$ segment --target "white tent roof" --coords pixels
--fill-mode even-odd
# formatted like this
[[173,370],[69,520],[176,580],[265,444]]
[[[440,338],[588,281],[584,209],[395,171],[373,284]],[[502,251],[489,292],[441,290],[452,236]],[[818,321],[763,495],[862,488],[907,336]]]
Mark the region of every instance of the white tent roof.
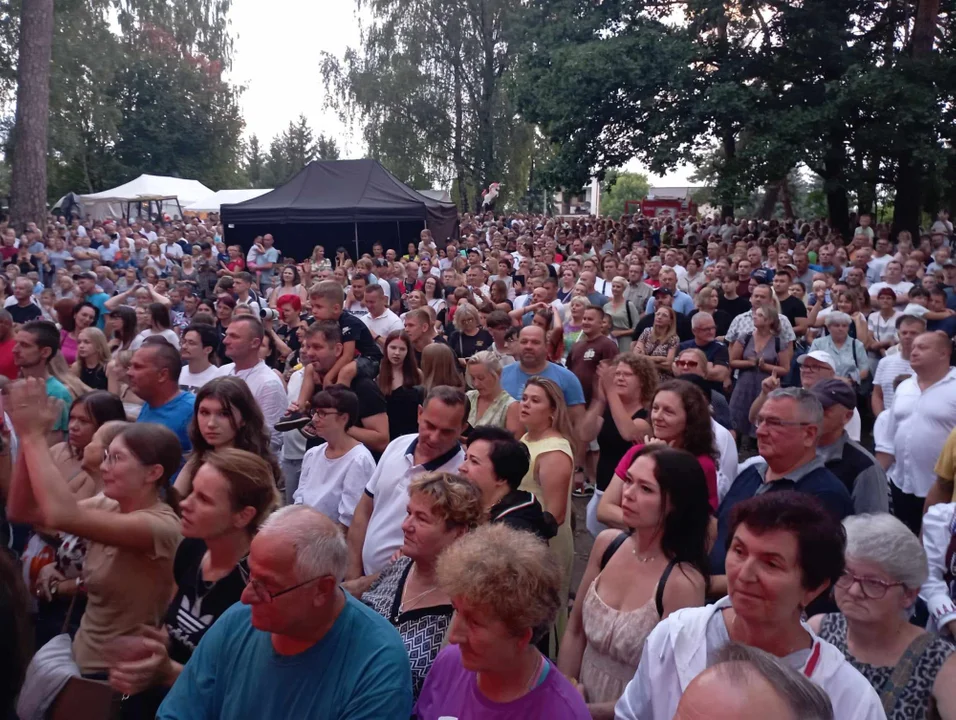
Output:
[[183,211],[200,212],[219,212],[221,204],[231,204],[244,202],[272,191],[272,189],[225,189],[205,196],[187,205],[183,205]]
[[181,205],[186,205],[214,192],[198,181],[178,178],[143,174],[137,178],[120,186],[97,193],[80,196],[85,201],[126,201],[140,199],[174,197],[178,198]]

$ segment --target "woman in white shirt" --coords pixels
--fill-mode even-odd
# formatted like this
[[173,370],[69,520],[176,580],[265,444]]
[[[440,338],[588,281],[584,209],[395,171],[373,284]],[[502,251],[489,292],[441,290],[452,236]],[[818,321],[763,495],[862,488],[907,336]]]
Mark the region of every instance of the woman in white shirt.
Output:
[[844,571],[844,535],[838,520],[831,516],[816,499],[805,493],[782,491],[762,494],[736,505],[726,562],[728,596],[707,607],[685,609],[662,620],[647,638],[636,674],[615,707],[617,720],[671,720],[688,684],[707,667],[720,650],[731,642],[756,647],[772,654],[822,688],[831,699],[835,717],[845,720],[885,720],[879,697],[868,681],[849,663],[839,649],[817,637],[801,619],[804,609],[837,581]]
[[155,336],[161,336],[178,350],[180,349],[180,338],[171,328],[171,321],[168,307],[159,303],[152,303],[147,307],[150,317],[150,327],[139,333],[130,345],[130,349],[134,351],[140,348],[148,337]]
[[375,470],[375,462],[366,446],[350,436],[347,431],[358,422],[359,405],[357,396],[342,386],[333,386],[316,394],[312,399],[312,423],[315,433],[327,442],[309,450],[304,454],[298,486],[293,496],[293,503],[308,505],[322,513],[341,526],[347,534],[356,508],[367,482]]

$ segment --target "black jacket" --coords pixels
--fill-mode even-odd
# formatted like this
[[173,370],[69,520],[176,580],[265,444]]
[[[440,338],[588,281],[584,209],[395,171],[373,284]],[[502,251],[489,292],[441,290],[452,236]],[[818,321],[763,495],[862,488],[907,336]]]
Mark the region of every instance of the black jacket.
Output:
[[544,511],[540,503],[532,493],[524,491],[516,490],[511,492],[490,509],[490,522],[502,522],[515,529],[532,532],[545,541],[549,540],[557,534],[558,524],[551,514]]

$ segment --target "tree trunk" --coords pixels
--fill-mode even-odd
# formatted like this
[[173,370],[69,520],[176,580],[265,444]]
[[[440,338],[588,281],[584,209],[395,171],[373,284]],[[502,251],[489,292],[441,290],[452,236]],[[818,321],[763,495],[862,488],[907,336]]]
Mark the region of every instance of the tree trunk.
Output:
[[769,220],[773,215],[780,192],[780,183],[773,183],[765,186],[764,195],[757,217],[762,220]]
[[734,196],[735,186],[733,181],[729,183],[725,179],[737,177],[732,168],[736,163],[736,140],[732,131],[727,131],[723,134],[722,145],[724,156],[724,161],[721,177],[718,181],[718,190],[719,196],[718,200],[722,203],[721,208],[721,218],[733,217],[735,213]]
[[788,177],[784,177],[780,183],[780,188],[781,202],[783,206],[784,216],[785,219],[792,219],[795,217],[792,200],[792,195],[790,189]]
[[463,152],[463,119],[464,115],[461,80],[461,67],[457,62],[454,66],[455,90],[455,116],[453,146],[454,161],[458,182],[458,205],[460,212],[464,213],[470,210],[467,192]]
[[[898,154],[898,166],[895,189],[896,193],[894,208],[893,230],[894,234],[904,230],[911,232],[916,239],[919,235],[923,172],[912,149],[907,149]],[[932,56],[938,23],[940,0],[919,0],[917,4],[910,49],[912,59],[915,63],[914,72],[919,72],[920,63]],[[927,126],[926,122],[918,120],[913,123],[911,132],[917,137],[924,137],[932,132],[932,128]]]
[[30,221],[44,229],[47,215],[47,159],[51,57],[54,22],[54,0],[28,0],[22,3],[17,81],[18,85],[15,123],[10,206],[10,221],[19,231]]

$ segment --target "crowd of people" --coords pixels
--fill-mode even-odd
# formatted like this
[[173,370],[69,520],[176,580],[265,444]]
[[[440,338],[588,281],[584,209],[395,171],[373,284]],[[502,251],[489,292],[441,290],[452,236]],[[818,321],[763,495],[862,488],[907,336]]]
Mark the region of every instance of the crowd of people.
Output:
[[[0,455],[0,632],[6,651],[0,676],[0,716],[72,718],[79,703],[103,718],[513,718],[653,720],[753,717],[867,719],[956,718],[956,352],[956,237],[946,212],[919,238],[854,215],[847,238],[823,221],[766,221],[713,217],[556,217],[462,215],[459,236],[438,242],[427,229],[403,250],[376,243],[362,256],[316,244],[309,258],[287,258],[269,233],[246,248],[225,245],[219,218],[127,222],[50,218],[43,229],[0,226],[0,382],[3,404]],[[575,545],[590,547],[584,573],[574,571]]]

